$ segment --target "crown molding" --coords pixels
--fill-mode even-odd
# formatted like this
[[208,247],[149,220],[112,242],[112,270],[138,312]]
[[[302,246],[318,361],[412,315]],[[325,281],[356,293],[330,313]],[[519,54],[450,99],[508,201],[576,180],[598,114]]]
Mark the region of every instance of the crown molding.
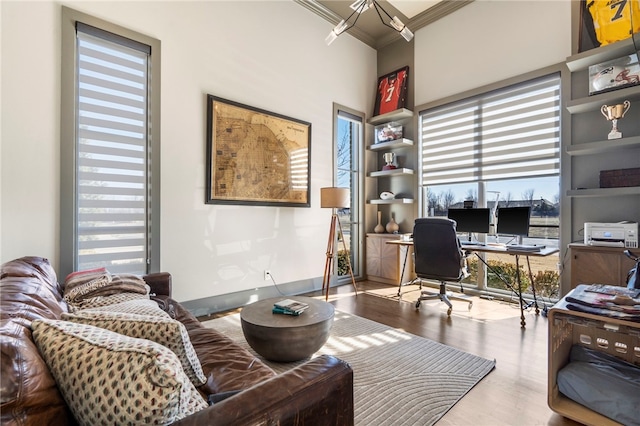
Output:
[[475,1],[476,0],[442,0],[441,2],[433,6],[409,20],[408,25],[413,30],[417,30],[442,18]]

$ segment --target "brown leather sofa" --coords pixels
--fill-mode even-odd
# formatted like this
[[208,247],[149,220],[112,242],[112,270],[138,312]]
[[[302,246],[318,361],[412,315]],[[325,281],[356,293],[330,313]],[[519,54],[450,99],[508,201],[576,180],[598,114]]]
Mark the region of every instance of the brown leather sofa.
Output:
[[[353,425],[353,372],[348,364],[334,357],[322,356],[310,360],[298,367],[278,375],[253,355],[213,329],[203,327],[198,320],[171,297],[171,276],[167,272],[144,276],[154,298],[163,309],[186,326],[188,333],[208,380],[199,390],[206,399],[209,395],[231,394],[231,396],[179,421],[180,425]],[[64,425],[76,423],[57,387],[31,336],[30,323],[38,318],[59,319],[68,308],[62,297],[62,289],[48,260],[40,257],[24,257],[3,264],[0,273],[0,309],[1,389],[0,424],[5,425]]]

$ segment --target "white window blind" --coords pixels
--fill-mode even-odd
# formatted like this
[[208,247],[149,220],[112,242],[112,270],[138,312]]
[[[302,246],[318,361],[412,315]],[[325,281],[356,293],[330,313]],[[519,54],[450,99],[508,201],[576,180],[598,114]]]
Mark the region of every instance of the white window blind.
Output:
[[422,182],[424,186],[440,184],[470,182],[559,174],[560,114],[560,76],[553,75],[490,92],[486,94],[420,112],[420,126],[422,146]]
[[76,180],[77,202],[76,218],[77,270],[105,266],[112,274],[125,272],[142,274],[147,272],[149,220],[148,216],[148,56],[150,52],[148,46],[78,23],[77,32],[77,115]]

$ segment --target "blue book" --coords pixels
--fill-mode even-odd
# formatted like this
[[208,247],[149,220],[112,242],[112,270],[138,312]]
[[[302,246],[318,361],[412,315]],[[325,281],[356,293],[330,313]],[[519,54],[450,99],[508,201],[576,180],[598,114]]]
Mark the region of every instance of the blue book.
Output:
[[302,313],[300,312],[292,311],[287,309],[276,307],[278,306],[274,306],[272,309],[272,313],[277,314],[290,315],[294,316],[298,316]]
[[289,299],[285,299],[274,303],[274,308],[276,308],[299,314],[308,308],[308,304]]

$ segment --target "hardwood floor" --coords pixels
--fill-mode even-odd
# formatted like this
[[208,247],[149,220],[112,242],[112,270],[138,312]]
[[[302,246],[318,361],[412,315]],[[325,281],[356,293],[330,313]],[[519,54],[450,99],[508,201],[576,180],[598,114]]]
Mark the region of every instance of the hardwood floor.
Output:
[[[356,298],[351,284],[331,289],[329,301],[338,309],[425,337],[476,355],[496,360],[496,369],[487,376],[464,397],[438,422],[438,426],[449,425],[540,425],[567,426],[580,424],[554,413],[547,405],[547,361],[548,323],[547,318],[532,311],[525,314],[527,329],[520,329],[520,311],[511,304],[474,298],[474,307],[467,313],[467,303],[453,301],[454,309],[451,317],[446,316],[446,305],[438,301],[423,302],[419,311],[414,306],[415,298],[403,293],[406,302],[372,293],[383,293],[389,289],[394,292],[393,287],[375,282],[364,281],[358,283],[359,292]],[[321,296],[319,291],[306,296]],[[419,403],[408,398],[407,404]],[[413,287],[416,296],[418,287]]]

